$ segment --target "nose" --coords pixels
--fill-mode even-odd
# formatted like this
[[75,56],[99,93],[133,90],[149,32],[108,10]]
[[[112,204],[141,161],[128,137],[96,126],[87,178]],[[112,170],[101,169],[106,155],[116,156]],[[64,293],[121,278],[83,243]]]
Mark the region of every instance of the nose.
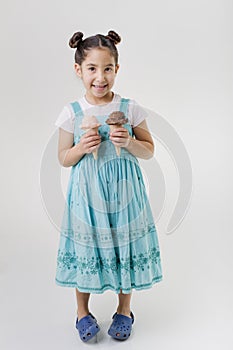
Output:
[[100,70],[98,70],[97,75],[97,81],[101,83],[102,82],[105,80],[105,76],[104,71]]

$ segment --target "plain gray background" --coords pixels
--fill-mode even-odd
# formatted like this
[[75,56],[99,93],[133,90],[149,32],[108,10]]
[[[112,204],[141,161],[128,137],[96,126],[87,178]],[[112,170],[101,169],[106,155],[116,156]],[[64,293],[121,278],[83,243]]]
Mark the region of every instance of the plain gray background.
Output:
[[59,233],[47,216],[41,201],[39,178],[41,159],[49,139],[54,132],[54,123],[64,104],[80,97],[83,92],[82,86],[74,74],[73,65],[74,51],[68,47],[68,40],[74,32],[81,30],[86,36],[114,29],[122,35],[122,43],[118,46],[121,66],[114,90],[125,96],[133,98],[143,105],[159,113],[174,127],[183,141],[192,162],[194,191],[189,211],[178,229],[170,235],[165,234],[167,219],[173,206],[178,185],[174,167],[164,151],[158,149],[158,157],[166,179],[167,200],[164,213],[157,224],[163,261],[164,281],[147,291],[134,293],[132,303],[136,320],[131,338],[125,343],[116,343],[105,334],[116,306],[116,296],[111,291],[91,298],[91,310],[98,317],[102,330],[97,343],[89,345],[101,349],[110,347],[140,349],[145,346],[149,349],[231,349],[233,345],[232,332],[233,321],[232,226],[232,161],[231,152],[233,57],[232,36],[232,1],[223,0],[131,1],[110,2],[106,1],[90,2],[72,1],[20,1],[12,0],[1,5],[1,167],[1,250],[0,264],[1,302],[1,324],[0,347],[5,350],[22,349],[75,349],[89,346],[81,343],[74,327],[76,308],[74,290],[56,286],[54,281]]

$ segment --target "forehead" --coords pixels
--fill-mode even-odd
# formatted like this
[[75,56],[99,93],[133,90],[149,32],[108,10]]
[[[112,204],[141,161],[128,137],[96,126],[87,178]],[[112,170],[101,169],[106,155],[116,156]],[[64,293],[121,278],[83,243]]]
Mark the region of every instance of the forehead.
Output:
[[114,58],[111,52],[108,48],[96,48],[89,50],[86,57],[84,61],[85,64],[92,63],[96,63],[101,64],[99,63],[106,64],[114,64]]

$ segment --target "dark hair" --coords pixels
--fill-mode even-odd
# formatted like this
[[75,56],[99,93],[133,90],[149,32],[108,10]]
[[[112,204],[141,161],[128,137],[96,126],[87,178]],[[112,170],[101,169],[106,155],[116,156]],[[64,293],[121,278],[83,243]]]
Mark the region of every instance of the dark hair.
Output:
[[91,36],[83,40],[82,41],[83,36],[82,32],[75,32],[69,41],[69,46],[76,49],[75,54],[75,62],[80,65],[82,64],[82,63],[85,59],[87,55],[88,51],[94,48],[101,48],[105,47],[109,49],[111,53],[114,58],[116,65],[118,62],[118,52],[116,46],[121,40],[121,37],[116,33],[117,32],[110,30],[106,36],[101,34],[97,34],[93,36]]

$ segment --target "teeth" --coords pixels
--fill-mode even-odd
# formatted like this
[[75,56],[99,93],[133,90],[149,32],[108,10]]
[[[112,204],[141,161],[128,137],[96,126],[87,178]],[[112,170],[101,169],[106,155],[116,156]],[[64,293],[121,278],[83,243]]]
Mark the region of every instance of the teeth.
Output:
[[106,85],[101,86],[97,85],[93,85],[97,88],[104,88]]

